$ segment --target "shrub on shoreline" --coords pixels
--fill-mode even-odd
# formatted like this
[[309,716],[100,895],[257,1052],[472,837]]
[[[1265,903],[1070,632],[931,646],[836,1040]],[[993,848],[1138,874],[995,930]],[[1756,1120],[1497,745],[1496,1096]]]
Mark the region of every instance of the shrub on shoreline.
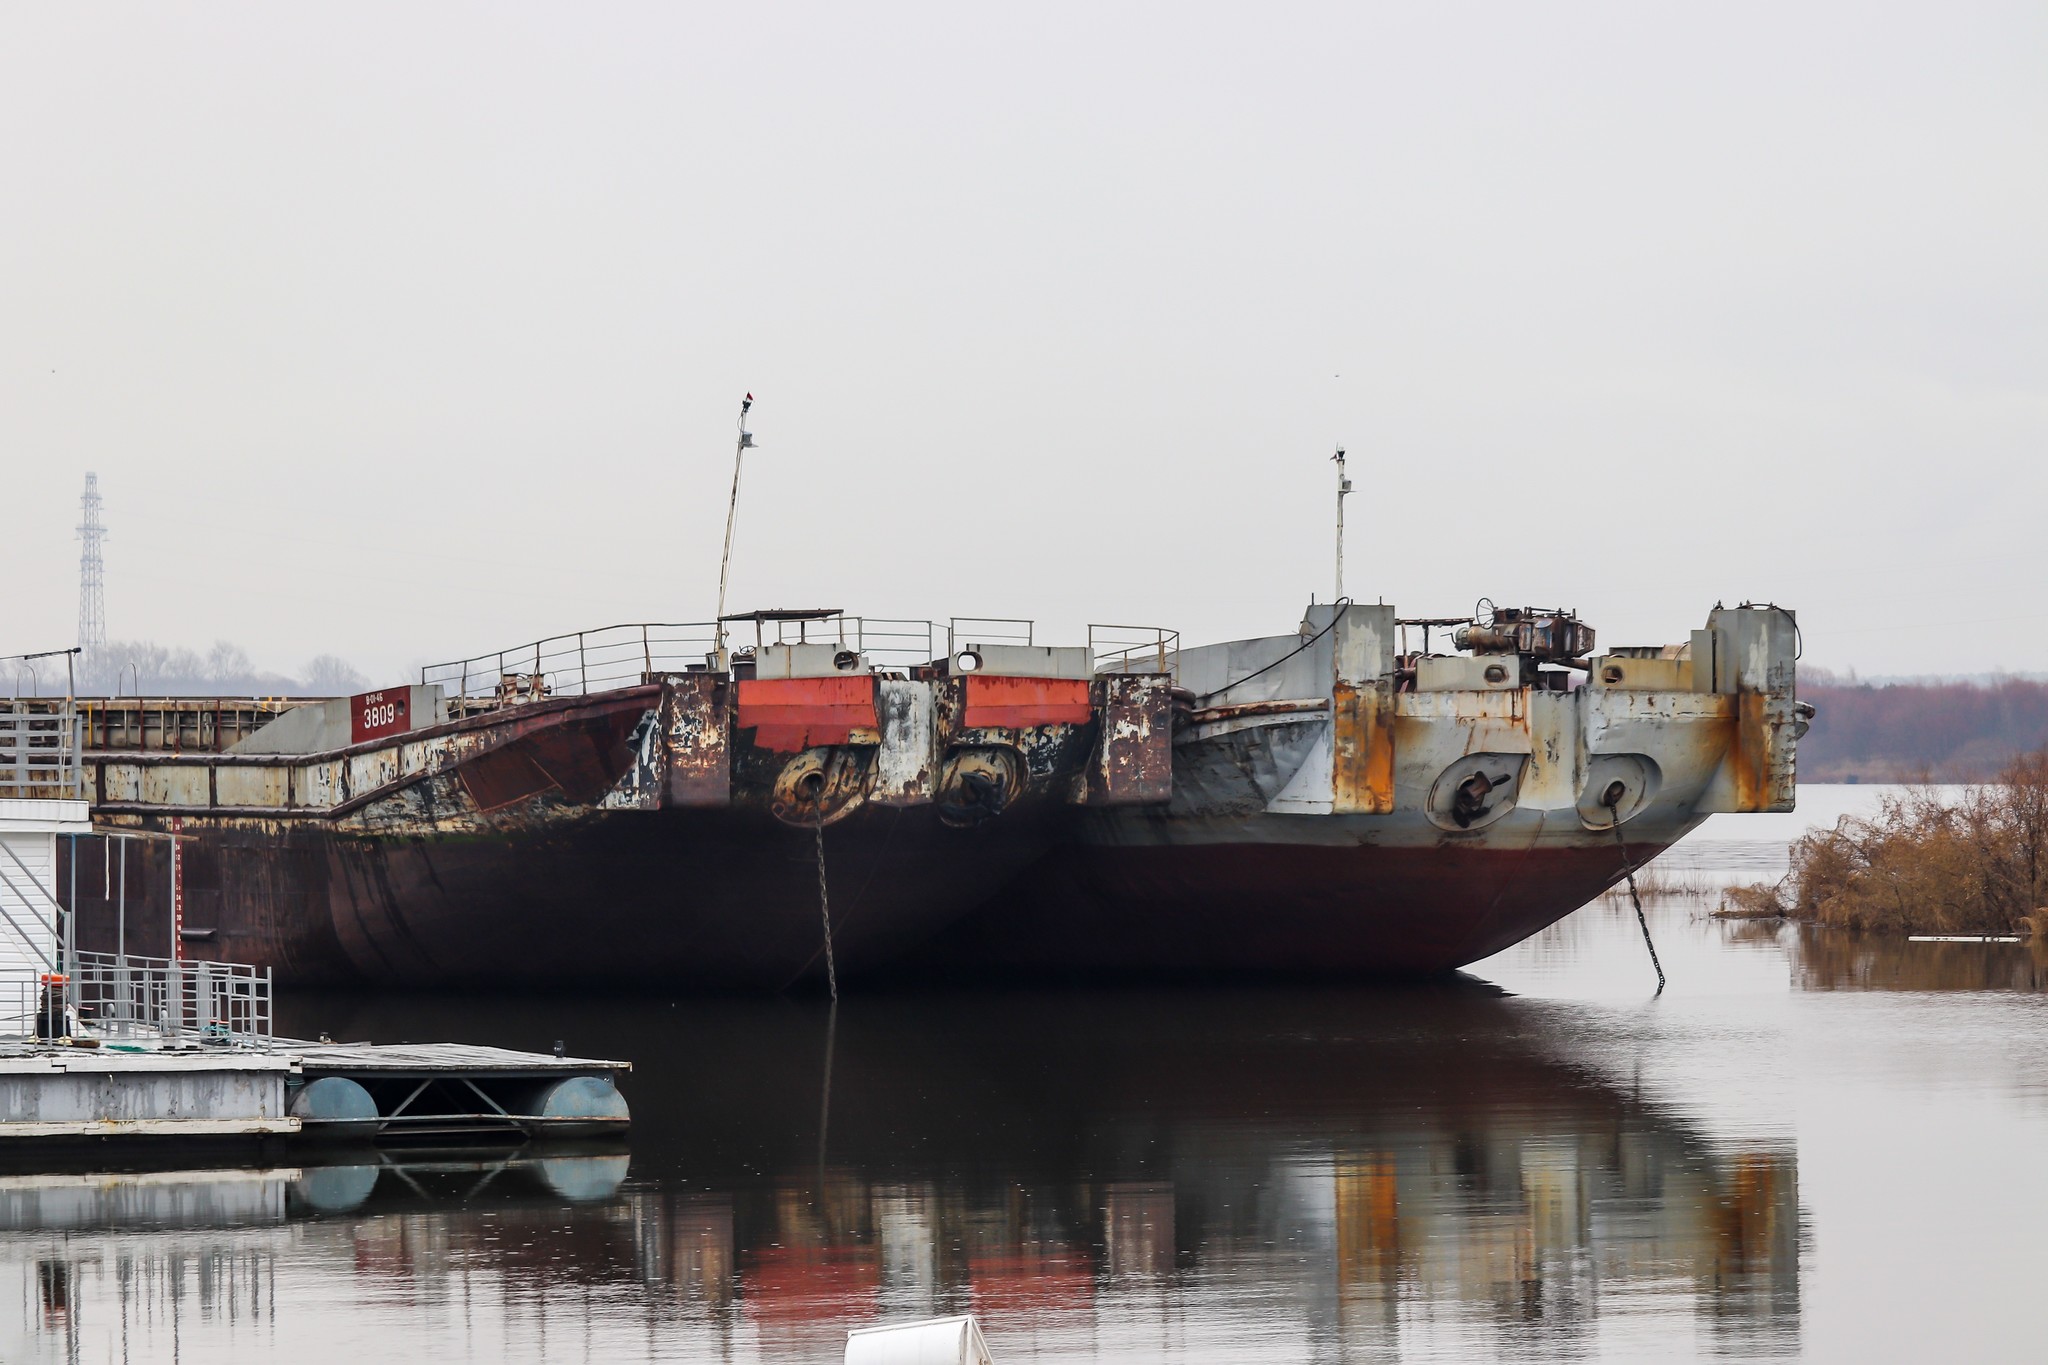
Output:
[[2016,758],[1995,782],[1947,792],[1920,786],[1886,798],[1870,818],[1846,817],[1831,829],[1813,831],[1792,844],[1790,872],[1778,883],[1733,888],[1727,893],[1729,917],[1760,917],[1772,914],[1843,928],[1898,933],[2002,934],[2048,932],[2048,762],[2048,748]]

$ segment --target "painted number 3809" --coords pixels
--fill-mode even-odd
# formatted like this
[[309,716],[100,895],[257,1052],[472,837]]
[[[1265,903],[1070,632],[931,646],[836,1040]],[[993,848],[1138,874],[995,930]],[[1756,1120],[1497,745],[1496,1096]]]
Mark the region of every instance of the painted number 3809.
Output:
[[407,698],[404,692],[381,691],[360,694],[350,699],[352,741],[358,743],[402,732],[408,729]]

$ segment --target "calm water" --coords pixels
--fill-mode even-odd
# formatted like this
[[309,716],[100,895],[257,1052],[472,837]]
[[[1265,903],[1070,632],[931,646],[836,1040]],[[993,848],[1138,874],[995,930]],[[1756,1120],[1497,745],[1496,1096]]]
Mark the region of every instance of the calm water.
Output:
[[[2021,946],[1871,944],[1703,917],[1712,902],[1672,898],[1652,911],[1671,986],[1659,1000],[1631,910],[1606,900],[1474,970],[1470,983],[1422,990],[1173,990],[850,995],[833,1024],[814,1002],[302,1002],[293,1027],[387,1040],[450,1037],[632,1057],[632,1149],[512,1160],[487,1152],[373,1164],[109,1175],[0,1174],[0,1360],[838,1361],[848,1325],[973,1310],[1001,1362],[1610,1359],[2034,1360],[2044,1353],[2038,1295],[2048,1263],[2048,964]],[[1803,816],[1718,819],[1668,860],[1679,881],[1773,876],[1789,834],[1871,800],[1873,788],[1807,790]]]

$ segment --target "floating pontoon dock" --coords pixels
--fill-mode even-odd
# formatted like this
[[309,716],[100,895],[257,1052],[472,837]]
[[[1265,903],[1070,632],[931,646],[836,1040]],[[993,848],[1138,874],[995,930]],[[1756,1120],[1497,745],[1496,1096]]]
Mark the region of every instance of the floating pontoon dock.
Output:
[[17,1140],[59,1141],[90,1138],[296,1139],[383,1142],[578,1137],[623,1132],[629,1111],[613,1080],[627,1063],[457,1044],[356,1045],[302,1044],[279,1040],[264,1048],[191,1044],[143,1049],[119,1045],[88,1047],[19,1039],[0,1043],[0,1155]]
[[588,1136],[624,1131],[629,1113],[614,1080],[629,1064],[452,1043],[377,1045],[302,1041],[274,1037],[271,972],[241,964],[79,950],[71,899],[57,884],[56,840],[90,831],[89,806],[75,797],[79,785],[69,712],[40,729],[0,726],[0,974],[0,1154],[20,1143],[112,1138],[227,1140],[432,1141]]

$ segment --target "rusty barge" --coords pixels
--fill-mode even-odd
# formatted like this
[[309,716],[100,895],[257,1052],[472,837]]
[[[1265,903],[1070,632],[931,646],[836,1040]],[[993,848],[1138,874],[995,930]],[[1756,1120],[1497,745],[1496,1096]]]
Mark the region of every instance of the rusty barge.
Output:
[[756,642],[728,658],[716,627],[632,626],[595,630],[427,670],[418,686],[318,702],[86,699],[68,707],[96,832],[65,847],[83,947],[270,966],[280,982],[379,986],[541,984],[776,990],[823,977],[818,850],[828,865],[838,970],[847,977],[908,964],[1021,972],[1432,974],[1468,964],[1543,928],[1621,879],[1622,855],[1641,865],[1713,812],[1791,810],[1796,742],[1810,713],[1795,697],[1796,622],[1775,605],[1719,608],[1681,644],[1595,652],[1593,631],[1571,613],[1484,609],[1460,620],[1401,620],[1390,606],[1337,601],[1283,635],[1187,648],[1172,631],[1092,628],[1087,644],[1045,646],[1025,621],[884,622],[825,610],[746,613]]

